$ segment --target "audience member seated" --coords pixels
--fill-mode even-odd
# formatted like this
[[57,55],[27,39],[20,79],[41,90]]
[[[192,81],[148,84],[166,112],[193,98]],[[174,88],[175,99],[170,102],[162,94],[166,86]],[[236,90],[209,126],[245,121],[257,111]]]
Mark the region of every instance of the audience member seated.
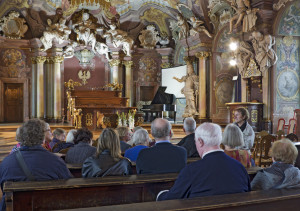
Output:
[[184,147],[187,151],[187,156],[190,157],[199,157],[199,155],[196,148],[195,141],[195,134],[196,124],[195,120],[191,117],[189,117],[184,120],[184,124],[183,129],[186,135],[177,145],[180,146]]
[[298,150],[294,145],[289,139],[282,139],[274,142],[271,148],[270,154],[272,158],[274,163],[269,167],[258,171],[256,175],[251,183],[252,190],[265,190],[272,189],[293,188],[300,188],[300,171],[297,167],[293,167],[298,154]]
[[107,176],[124,175],[128,175],[132,173],[130,160],[121,156],[120,143],[119,138],[115,131],[111,128],[107,128],[103,130],[103,131],[98,140],[97,152],[95,156],[87,158],[83,164],[82,171],[82,177],[102,177]]
[[47,150],[51,152],[52,152],[52,150],[50,146],[50,142],[52,141],[52,134],[50,126],[48,123],[44,123],[46,124],[45,136],[42,146],[43,147]]
[[[62,159],[43,148],[41,145],[43,142],[45,135],[45,130],[47,130],[47,127],[44,121],[36,119],[31,119],[22,125],[20,129],[20,140],[21,147],[16,152],[9,155],[3,160],[0,166],[0,180],[2,192],[3,192],[3,186],[4,182],[9,181],[29,181],[38,180],[36,181],[44,180],[67,179],[72,177],[72,176]],[[0,207],[5,211],[5,194],[4,192],[2,199]],[[23,159],[25,165],[21,165]],[[28,171],[21,170],[26,168]]]
[[171,125],[166,119],[156,118],[151,125],[151,132],[153,137],[155,138],[156,142],[155,146],[148,148],[142,149],[139,154],[136,161],[136,168],[138,174],[150,174],[169,173],[173,173],[180,172],[180,170],[186,166],[187,159],[187,155],[186,150],[182,147],[178,146],[174,146],[174,145],[170,143]]
[[131,146],[131,145],[127,143],[131,138],[130,131],[128,127],[119,127],[116,129],[119,136],[121,151],[121,153],[125,153],[126,150],[132,147]]
[[75,146],[70,148],[67,152],[65,159],[66,164],[67,163],[74,164],[82,164],[88,157],[93,156],[96,152],[96,147],[91,146],[93,136],[92,132],[85,128],[81,128],[83,129],[78,129],[75,135],[74,140]]
[[220,149],[220,145],[222,138],[222,133],[221,128],[219,125],[211,123],[203,123],[196,129],[195,136],[196,147],[200,156],[203,159],[192,163],[185,167],[180,173],[173,187],[169,190],[162,191],[157,195],[157,201],[175,199],[190,198],[202,196],[219,195],[234,193],[247,192],[251,190],[249,177],[247,172],[241,163],[229,157]]
[[20,141],[20,129],[22,127],[19,127],[18,129],[17,127],[16,134],[16,141],[18,142],[13,148],[10,153],[11,154],[18,150],[21,146]]
[[77,131],[76,129],[71,129],[68,133],[66,137],[66,143],[70,143],[74,144],[74,137]]
[[58,144],[59,143],[65,140],[66,136],[65,134],[65,130],[61,129],[62,128],[58,128],[54,130],[53,133],[53,138],[49,145],[50,145],[50,146],[53,152],[54,145],[56,147]]
[[58,143],[53,147],[52,152],[56,153],[58,152],[64,154],[66,154],[71,147],[74,147],[74,135],[76,134],[77,130],[73,129],[69,131],[66,138],[66,141],[62,141]]
[[132,141],[134,147],[129,149],[125,151],[125,153],[124,157],[126,157],[132,161],[132,162],[136,162],[137,157],[140,151],[145,148],[148,148],[149,140],[149,135],[147,131],[148,130],[143,129],[139,129],[134,133],[131,141]]
[[241,107],[234,110],[234,122],[241,130],[243,134],[244,144],[245,145],[239,148],[242,149],[248,150],[249,154],[253,146],[255,137],[255,134],[252,127],[249,125],[247,121],[249,117],[249,112],[245,108]]
[[224,144],[225,148],[224,152],[229,156],[234,159],[242,163],[245,168],[247,168],[251,167],[250,156],[249,152],[246,150],[240,149],[236,149],[239,147],[244,145],[243,135],[239,127],[234,124],[228,124],[225,129],[223,134],[223,138],[222,143]]

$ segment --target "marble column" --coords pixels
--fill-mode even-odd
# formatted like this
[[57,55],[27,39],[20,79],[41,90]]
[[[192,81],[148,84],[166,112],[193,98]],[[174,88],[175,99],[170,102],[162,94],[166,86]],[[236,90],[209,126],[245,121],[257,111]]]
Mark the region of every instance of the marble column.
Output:
[[126,85],[125,94],[126,98],[129,98],[129,107],[132,107],[134,102],[133,101],[133,73],[132,73],[133,71],[131,67],[132,67],[133,62],[131,61],[123,61],[124,66],[125,64],[126,69],[125,73],[126,81]]
[[36,118],[37,116],[37,110],[36,106],[37,100],[37,66],[36,57],[32,57],[31,59],[32,63],[32,70],[31,87],[31,118]]
[[46,110],[46,118],[49,122],[50,121],[54,118],[54,80],[53,65],[53,61],[50,56],[49,58],[48,56],[45,66],[45,80],[46,86],[45,86],[46,104],[45,108]]
[[36,113],[37,113],[36,117],[42,119],[46,118],[45,117],[45,112],[44,105],[45,107],[45,102],[44,85],[45,87],[44,80],[44,62],[46,61],[46,57],[41,56],[37,56],[36,58],[35,56],[37,69],[36,74],[36,97],[37,95],[36,104]]
[[206,89],[207,83],[207,79],[208,77],[206,71],[207,73],[208,63],[208,57],[212,55],[211,54],[210,52],[202,51],[201,52],[197,52],[195,55],[199,60],[199,81],[198,106],[200,122],[201,122],[201,120],[205,121],[207,118],[207,93],[208,93]]
[[54,96],[54,119],[57,121],[61,121],[62,115],[62,91],[61,80],[62,76],[61,75],[61,71],[60,67],[61,63],[64,59],[64,57],[60,56],[54,56],[56,57],[51,57],[51,58],[53,62],[53,66],[54,82],[54,92],[53,90]]
[[269,71],[270,71],[269,69],[263,73],[262,82],[263,101],[264,105],[263,113],[263,117],[266,123],[267,122],[271,122],[271,118],[270,107],[271,102],[270,95],[271,97],[270,84],[270,75]]
[[119,84],[123,82],[121,81],[119,80],[121,80],[119,76],[120,75],[119,71],[120,73],[120,63],[121,63],[119,59],[112,59],[109,63],[111,67],[111,74],[110,83],[119,83]]

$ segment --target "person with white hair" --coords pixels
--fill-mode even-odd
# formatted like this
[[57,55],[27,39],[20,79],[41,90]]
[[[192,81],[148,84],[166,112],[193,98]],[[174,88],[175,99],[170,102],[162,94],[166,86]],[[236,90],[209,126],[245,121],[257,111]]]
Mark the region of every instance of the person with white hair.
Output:
[[136,160],[140,151],[145,148],[148,148],[149,140],[150,139],[147,130],[143,129],[138,129],[140,130],[135,131],[133,135],[132,140],[133,145],[135,145],[134,147],[129,149],[125,151],[125,153],[124,157],[126,157],[132,161],[132,162],[136,162]]
[[196,121],[191,117],[189,117],[184,120],[184,122],[183,129],[186,135],[177,145],[185,148],[187,152],[187,157],[199,157],[199,155],[196,148],[195,141],[195,137]]
[[198,153],[202,159],[198,161],[194,162],[182,169],[173,187],[169,190],[161,191],[157,197],[157,201],[175,199],[190,198],[204,196],[229,194],[234,193],[247,192],[251,190],[249,177],[247,171],[241,163],[226,155],[220,147],[222,136],[221,126],[213,123],[203,123],[196,129],[195,136],[195,140]]

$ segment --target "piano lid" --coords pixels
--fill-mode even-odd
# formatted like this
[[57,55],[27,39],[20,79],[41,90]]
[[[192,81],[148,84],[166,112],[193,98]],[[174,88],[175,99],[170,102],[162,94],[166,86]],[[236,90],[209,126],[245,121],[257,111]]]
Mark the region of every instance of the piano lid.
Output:
[[176,99],[175,95],[173,94],[164,93],[166,92],[164,91],[168,88],[166,87],[160,86],[157,91],[155,95],[153,100],[152,100],[151,104],[174,104]]

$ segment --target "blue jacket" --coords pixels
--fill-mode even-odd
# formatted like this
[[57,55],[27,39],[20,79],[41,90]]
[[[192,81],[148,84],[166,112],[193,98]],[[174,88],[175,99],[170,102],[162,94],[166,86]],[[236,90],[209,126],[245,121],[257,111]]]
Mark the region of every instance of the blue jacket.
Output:
[[138,145],[134,147],[126,150],[125,153],[124,157],[125,157],[131,160],[132,162],[136,162],[136,160],[140,151],[145,148],[149,148],[146,146],[142,145]]
[[203,159],[192,163],[185,167],[180,173],[174,185],[170,190],[159,195],[157,199],[158,201],[165,200],[189,198],[204,196],[219,195],[225,194],[245,192],[251,191],[250,182],[248,174],[246,170],[243,165],[239,162],[231,158],[221,151],[213,152],[205,155]]
[[162,143],[156,143],[153,147],[142,149],[139,154],[136,161],[136,169],[138,174],[149,174],[170,173],[174,173],[178,172],[186,166],[187,158],[187,153],[185,148],[171,144],[171,143],[164,142]]
[[[49,180],[66,179],[73,177],[63,160],[57,156],[43,148],[40,144],[32,147],[24,147],[24,146],[19,149],[23,156],[24,160],[35,179],[39,181],[45,180]],[[26,181],[27,177],[19,165],[14,152],[5,158],[2,162],[0,166],[0,177],[1,189],[3,193],[3,185],[5,181]],[[4,192],[0,206],[1,210],[5,210],[5,194]]]

